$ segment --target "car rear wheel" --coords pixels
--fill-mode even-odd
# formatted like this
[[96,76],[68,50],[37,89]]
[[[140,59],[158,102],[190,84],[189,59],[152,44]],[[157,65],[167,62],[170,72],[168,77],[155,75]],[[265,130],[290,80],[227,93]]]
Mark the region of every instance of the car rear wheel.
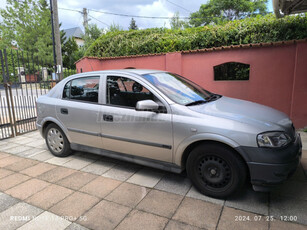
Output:
[[186,167],[188,175],[195,187],[202,193],[209,196],[217,198],[225,198],[237,191],[243,185],[246,180],[246,168],[244,163],[242,159],[233,151],[225,146],[213,143],[207,143],[199,145],[192,150],[188,158]]
[[71,151],[70,144],[67,139],[65,135],[61,129],[56,125],[55,124],[51,124],[47,126],[45,133],[45,140],[48,148],[53,155],[59,157],[65,157],[71,154]]

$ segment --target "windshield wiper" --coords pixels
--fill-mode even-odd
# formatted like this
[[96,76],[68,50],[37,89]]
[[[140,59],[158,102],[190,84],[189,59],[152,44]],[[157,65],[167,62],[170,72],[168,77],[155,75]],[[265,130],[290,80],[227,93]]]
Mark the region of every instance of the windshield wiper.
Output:
[[202,100],[199,100],[185,104],[185,106],[189,106],[201,104],[206,103],[209,101]]
[[206,98],[207,102],[216,100],[222,97],[221,95],[217,94],[212,94],[210,97]]

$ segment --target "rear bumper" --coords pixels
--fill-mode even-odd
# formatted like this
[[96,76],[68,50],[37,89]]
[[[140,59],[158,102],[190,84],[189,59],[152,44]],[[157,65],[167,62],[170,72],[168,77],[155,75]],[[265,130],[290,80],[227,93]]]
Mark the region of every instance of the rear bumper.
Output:
[[42,125],[41,125],[37,123],[36,122],[36,126],[40,133],[43,138],[43,130]]
[[[302,152],[302,147],[301,140],[299,135],[297,133],[295,141],[288,146],[282,149],[259,148],[255,147],[253,152],[249,146],[246,150],[251,159],[259,159],[260,161],[247,162],[250,174],[252,184],[255,190],[260,191],[267,191],[269,188],[279,184],[288,179],[296,170],[299,164],[301,158]],[[244,151],[244,147],[240,150]]]

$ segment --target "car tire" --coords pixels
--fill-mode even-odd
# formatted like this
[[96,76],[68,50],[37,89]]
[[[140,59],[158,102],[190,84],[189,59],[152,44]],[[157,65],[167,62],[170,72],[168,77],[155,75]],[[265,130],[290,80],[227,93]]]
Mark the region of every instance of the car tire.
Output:
[[46,129],[45,132],[45,138],[46,144],[51,153],[55,156],[60,157],[65,157],[71,154],[71,151],[70,144],[66,136],[59,126],[58,126],[55,124],[49,124]]
[[221,144],[211,143],[205,143],[197,146],[191,151],[188,157],[186,167],[187,173],[193,184],[199,191],[205,195],[216,198],[225,198],[239,190],[246,181],[247,171],[244,161],[231,149]]

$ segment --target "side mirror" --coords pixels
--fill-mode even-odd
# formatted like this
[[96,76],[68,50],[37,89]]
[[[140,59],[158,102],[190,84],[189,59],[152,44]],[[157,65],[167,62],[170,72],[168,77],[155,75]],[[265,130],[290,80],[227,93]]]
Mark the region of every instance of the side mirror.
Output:
[[159,105],[155,102],[151,100],[141,100],[143,101],[138,101],[136,105],[136,108],[134,108],[138,111],[157,111],[159,107]]

